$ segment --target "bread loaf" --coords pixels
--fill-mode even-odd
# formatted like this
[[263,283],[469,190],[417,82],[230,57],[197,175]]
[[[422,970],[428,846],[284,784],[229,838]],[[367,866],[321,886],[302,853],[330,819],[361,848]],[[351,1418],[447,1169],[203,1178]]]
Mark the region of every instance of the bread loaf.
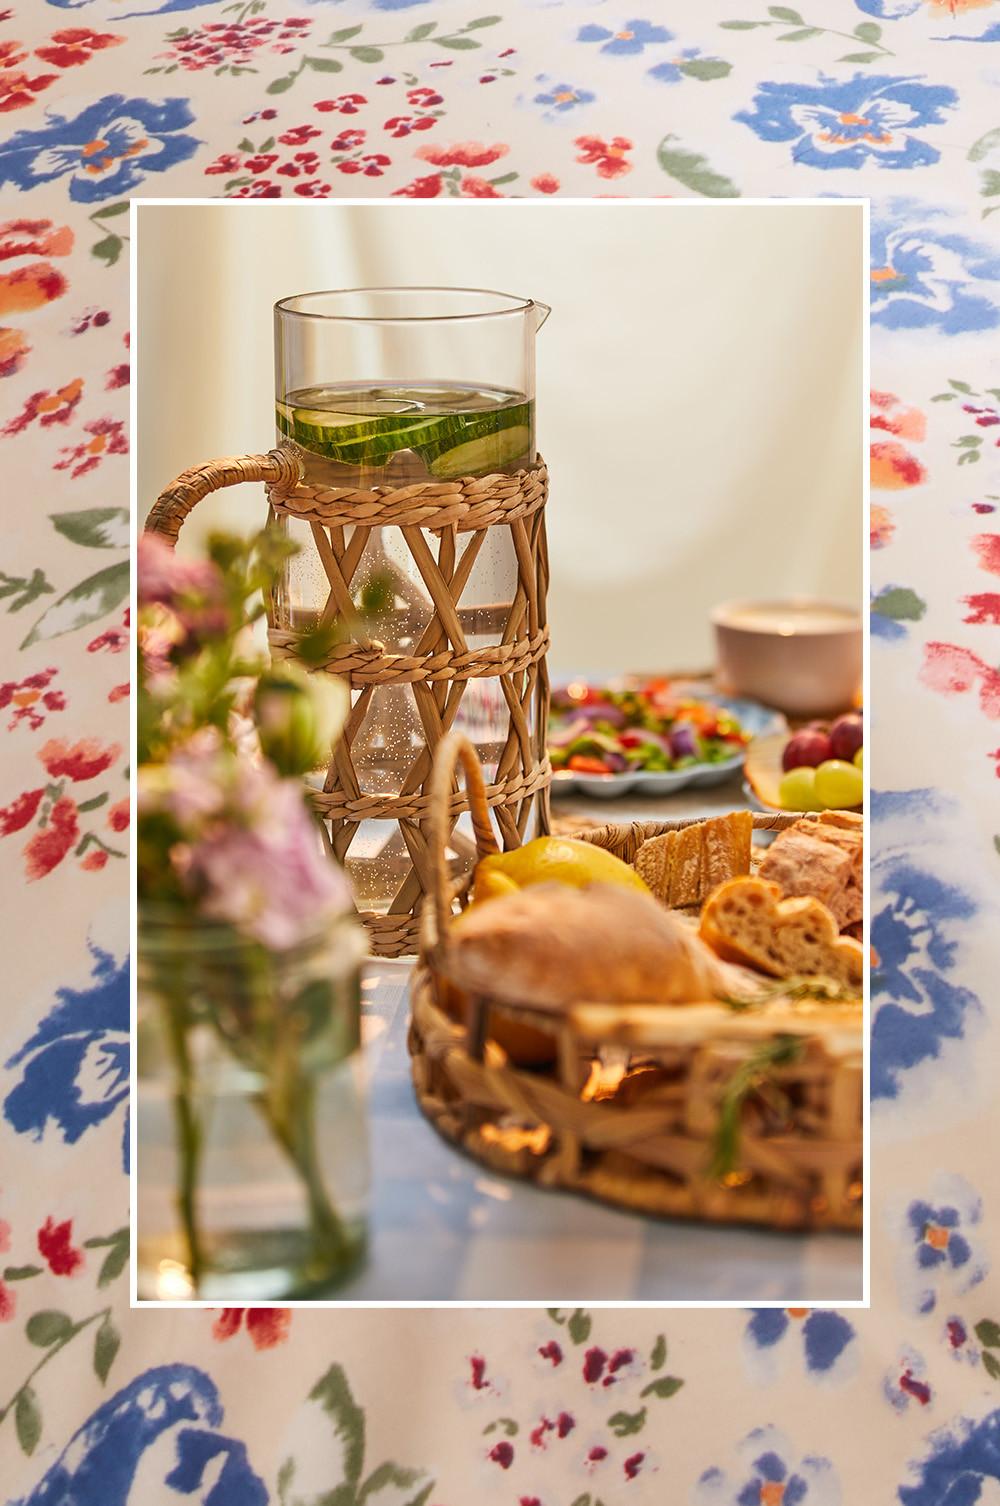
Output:
[[639,849],[635,862],[636,871],[655,895],[670,908],[697,906],[720,883],[732,876],[749,873],[753,818],[749,810],[709,819],[647,840]]
[[699,935],[722,958],[750,965],[775,977],[824,976],[844,986],[861,989],[863,978],[863,948],[858,941],[841,936],[830,909],[813,897],[783,898],[779,886],[759,877],[741,877],[726,882],[710,896],[702,911]]
[[556,885],[539,885],[471,907],[450,927],[442,970],[456,986],[483,997],[555,1011],[575,1003],[595,1001],[681,1003],[705,1002],[729,993],[732,975],[689,925],[642,892],[605,884],[579,889]]
[[861,920],[863,913],[863,879],[864,863],[862,818],[850,812],[829,811],[817,820],[800,820],[778,836],[769,849],[758,870],[759,877],[778,884],[785,897],[811,896],[820,900],[832,913],[839,929],[843,930]]

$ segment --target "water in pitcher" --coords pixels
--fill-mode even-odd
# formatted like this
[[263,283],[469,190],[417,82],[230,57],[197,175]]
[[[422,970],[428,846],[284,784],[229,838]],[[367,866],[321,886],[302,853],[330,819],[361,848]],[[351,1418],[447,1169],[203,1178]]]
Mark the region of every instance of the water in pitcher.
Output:
[[[288,393],[275,409],[280,440],[298,450],[307,484],[342,487],[405,486],[416,482],[517,471],[534,460],[534,404],[519,393],[490,387],[440,383],[320,385]],[[414,654],[444,650],[448,644],[427,636],[434,609],[429,590],[399,529],[387,528],[371,532],[350,583],[351,596],[371,631],[389,653]],[[391,795],[418,788],[426,771],[419,761],[425,737],[421,711],[410,684],[376,687],[352,749],[360,791]],[[459,605],[459,621],[469,650],[500,642],[517,581],[516,560],[509,529],[496,527],[482,534],[459,532],[452,561],[446,552],[441,563],[447,576],[461,571],[466,549],[474,550]],[[400,892],[412,865],[403,837],[393,822],[368,821],[353,836],[345,861],[361,909],[407,910],[415,895]],[[321,619],[330,591],[318,545],[308,524],[289,519],[289,535],[303,547],[290,562],[276,604],[280,618],[291,628],[311,628]],[[467,680],[453,724],[476,744],[489,780],[502,750],[508,713],[497,679],[485,678]],[[455,690],[445,683],[432,687],[439,715]],[[426,536],[437,559],[438,541]],[[456,833],[458,846],[472,848]]]

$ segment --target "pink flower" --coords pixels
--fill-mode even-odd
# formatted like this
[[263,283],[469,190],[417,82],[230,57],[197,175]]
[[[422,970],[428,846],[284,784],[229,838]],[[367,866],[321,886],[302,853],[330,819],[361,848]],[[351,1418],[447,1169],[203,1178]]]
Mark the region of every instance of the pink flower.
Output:
[[274,950],[284,950],[302,942],[349,905],[351,897],[342,873],[323,853],[318,831],[304,805],[297,781],[274,781],[258,825],[248,829],[220,824],[215,832],[191,844],[187,874],[204,888],[203,912],[209,917],[228,921]]
[[224,603],[224,581],[218,568],[212,561],[179,557],[164,539],[155,534],[145,533],[139,537],[137,552],[137,582],[138,600],[143,606],[162,605],[174,614],[181,629],[180,642],[187,636],[223,632],[228,624]]
[[461,182],[461,191],[463,195],[480,198],[499,198],[503,197],[488,181],[480,177],[472,175],[466,175]]
[[16,1293],[0,1279],[0,1322],[10,1322],[16,1314]]
[[550,173],[541,173],[530,180],[530,186],[540,193],[547,194],[553,194],[558,192],[560,188],[560,180]]
[[109,769],[121,752],[121,746],[117,744],[102,745],[95,739],[83,739],[71,745],[60,739],[49,739],[38,752],[38,756],[51,778],[67,777],[75,782],[88,781]]
[[609,144],[599,137],[585,135],[576,139],[574,144],[581,149],[581,155],[577,158],[578,162],[586,164],[597,164],[597,175],[606,179],[616,178],[632,171],[633,164],[626,160],[626,152],[632,149],[633,144],[628,138],[615,136]]

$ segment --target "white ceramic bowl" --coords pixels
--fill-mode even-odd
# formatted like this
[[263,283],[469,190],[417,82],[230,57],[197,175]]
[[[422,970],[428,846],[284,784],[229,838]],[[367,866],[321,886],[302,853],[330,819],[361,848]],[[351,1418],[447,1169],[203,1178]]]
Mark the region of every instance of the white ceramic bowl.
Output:
[[859,609],[814,598],[798,597],[785,600],[741,600],[724,603],[713,610],[719,686],[725,693],[751,697],[797,718],[838,713],[858,702],[863,682],[863,625]]

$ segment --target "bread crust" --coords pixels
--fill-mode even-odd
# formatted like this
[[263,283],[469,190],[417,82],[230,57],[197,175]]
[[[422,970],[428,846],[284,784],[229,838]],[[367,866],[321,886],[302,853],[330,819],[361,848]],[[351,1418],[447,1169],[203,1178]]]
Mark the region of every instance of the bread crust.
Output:
[[749,872],[753,823],[752,812],[742,811],[708,819],[649,839],[640,847],[635,860],[635,870],[657,897],[670,908],[697,906],[720,883],[731,877]]

